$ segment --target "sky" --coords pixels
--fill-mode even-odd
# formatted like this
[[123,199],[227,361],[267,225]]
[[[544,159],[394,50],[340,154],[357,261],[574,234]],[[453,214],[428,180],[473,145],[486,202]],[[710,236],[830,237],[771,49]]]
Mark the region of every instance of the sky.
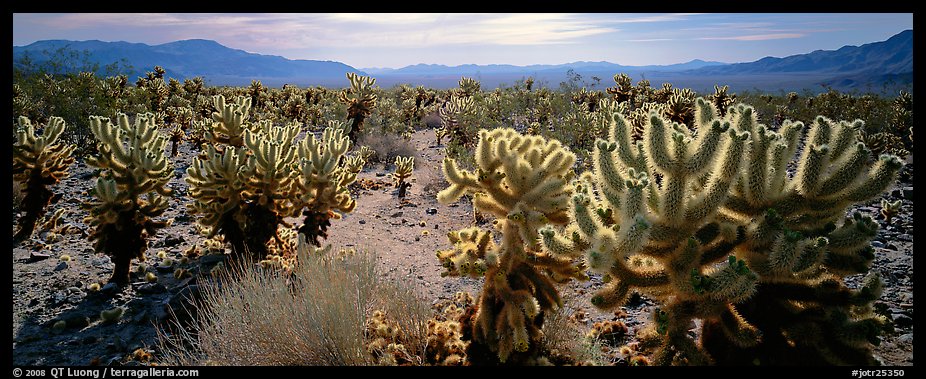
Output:
[[390,13],[356,14],[339,13],[225,14],[189,13],[13,13],[13,46],[21,46],[47,39],[124,41],[153,45],[187,39],[211,39],[229,47],[254,53],[283,56],[287,58],[339,61],[357,68],[398,68],[419,63],[452,65],[469,64],[559,64],[580,61],[605,61],[625,65],[673,64],[698,59],[731,63],[753,61],[768,56],[779,57],[881,41],[913,26],[913,13],[796,13],[632,14],[508,13],[473,14],[461,13]]

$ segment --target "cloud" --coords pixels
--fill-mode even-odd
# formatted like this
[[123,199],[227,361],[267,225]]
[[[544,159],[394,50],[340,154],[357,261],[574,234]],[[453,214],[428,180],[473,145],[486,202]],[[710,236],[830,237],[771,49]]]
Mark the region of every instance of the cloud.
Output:
[[770,34],[762,34],[746,35],[736,36],[714,37],[701,37],[696,39],[703,40],[723,40],[746,41],[757,41],[772,40],[785,39],[800,38],[807,35],[803,33],[774,33]]

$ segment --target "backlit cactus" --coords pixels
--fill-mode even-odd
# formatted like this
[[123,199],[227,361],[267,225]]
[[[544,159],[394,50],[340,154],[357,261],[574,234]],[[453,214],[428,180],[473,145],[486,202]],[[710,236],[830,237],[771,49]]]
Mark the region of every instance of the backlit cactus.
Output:
[[329,122],[329,126],[324,131],[320,140],[313,135],[309,135],[299,143],[297,148],[298,156],[297,169],[301,171],[301,175],[296,183],[299,203],[297,211],[301,210],[304,217],[303,225],[299,229],[299,233],[304,234],[307,240],[317,246],[321,246],[320,238],[327,238],[327,228],[330,224],[330,219],[340,218],[340,214],[352,212],[356,205],[347,187],[356,180],[357,175],[362,168],[362,162],[356,158],[352,160],[345,156],[351,145],[345,131],[349,126],[339,122]]
[[[752,108],[740,105],[724,118],[718,118],[711,104],[698,98],[695,122],[700,133],[694,137],[683,127],[651,114],[643,141],[632,145],[628,124],[619,113],[612,112],[610,141],[597,141],[594,172],[586,174],[573,199],[573,225],[562,233],[548,227],[541,231],[548,252],[584,251],[589,269],[607,276],[608,284],[592,298],[593,305],[608,309],[622,304],[633,290],[658,299],[663,305],[654,313],[651,331],[658,337],[657,364],[753,363],[755,358],[762,364],[825,363],[838,364],[871,364],[869,341],[875,341],[881,320],[871,313],[871,302],[878,297],[879,281],[871,278],[859,291],[850,290],[838,279],[843,275],[866,272],[873,258],[868,244],[878,225],[859,215],[841,221],[848,205],[879,195],[891,182],[901,163],[894,157],[885,156],[870,170],[866,164],[867,149],[852,138],[860,123],[834,122],[818,117],[806,140],[807,144],[798,160],[797,174],[788,175],[787,164],[798,150],[804,126],[786,121],[779,133],[758,124]],[[700,345],[687,335],[695,318],[704,321],[704,331]]]
[[157,221],[153,218],[160,216],[168,207],[168,199],[172,192],[167,186],[174,169],[165,157],[166,137],[159,134],[151,113],[137,114],[133,125],[127,115],[119,113],[115,124],[108,118],[94,116],[90,117],[90,129],[99,142],[99,156],[88,158],[87,164],[102,169],[102,175],[97,180],[94,192],[95,198],[83,205],[90,210],[90,215],[84,220],[93,228],[89,238],[95,241],[94,247],[97,252],[108,254],[116,266],[110,281],[121,285],[128,284],[130,265],[133,258],[144,261],[148,238],[156,234],[158,230],[169,225],[171,220]]
[[[729,95],[727,92],[729,88],[726,84],[722,87],[715,85],[715,92],[710,97],[711,101],[720,117],[724,117],[726,115],[727,109],[730,106],[736,101],[736,94]],[[790,104],[791,94],[797,95],[793,92],[788,94]]]
[[19,230],[14,236],[14,241],[23,241],[32,235],[36,223],[42,216],[53,195],[49,187],[56,184],[62,179],[69,175],[67,169],[74,160],[72,153],[76,146],[57,141],[66,127],[64,120],[58,117],[50,117],[48,123],[42,130],[42,134],[37,136],[35,128],[27,117],[20,117],[16,137],[12,152],[13,158],[12,168],[14,180],[20,183],[25,194],[20,207],[25,212],[19,220]]
[[404,198],[408,188],[412,185],[407,180],[411,177],[414,166],[414,157],[405,157],[397,156],[395,162],[396,168],[393,174],[393,178],[395,182],[395,186],[398,190],[398,198]]
[[[356,143],[358,137],[362,132],[364,121],[371,113],[376,104],[378,98],[374,91],[375,78],[362,76],[350,72],[346,75],[350,83],[350,90],[339,93],[339,100],[348,105],[347,118],[350,128],[347,137],[351,143]],[[351,94],[350,98],[347,93]]]
[[211,145],[206,146],[205,157],[196,157],[188,169],[186,181],[190,184],[190,196],[196,200],[189,205],[191,213],[203,215],[200,224],[207,227],[207,237],[211,238],[218,233],[222,234],[239,255],[248,251],[259,260],[265,258],[268,252],[267,244],[274,239],[279,239],[278,230],[279,225],[290,226],[283,220],[297,212],[298,204],[296,183],[299,173],[295,168],[297,156],[295,138],[300,129],[300,124],[290,124],[283,126],[273,126],[268,120],[257,123],[252,129],[245,129],[241,136],[243,147],[228,148],[221,152]]
[[217,95],[213,97],[213,103],[217,111],[212,113],[211,117],[213,121],[211,130],[206,129],[205,138],[213,142],[237,147],[244,146],[243,134],[246,129],[249,129],[248,118],[251,106],[251,97],[237,97],[234,103],[226,102],[225,96],[221,95]]
[[881,214],[886,223],[891,224],[893,217],[899,213],[901,204],[901,200],[899,200],[892,202],[882,199],[881,202]]
[[[512,129],[497,129],[490,131],[481,130],[476,152],[476,172],[460,170],[453,159],[445,158],[443,168],[450,186],[438,194],[438,200],[444,204],[452,203],[465,194],[474,194],[474,206],[481,211],[496,217],[495,225],[502,235],[501,244],[489,249],[490,244],[477,242],[474,255],[478,257],[480,245],[488,250],[484,254],[486,280],[478,302],[478,311],[471,321],[473,341],[469,348],[489,349],[503,363],[516,353],[519,361],[534,355],[541,335],[542,313],[562,305],[553,279],[584,278],[581,268],[571,262],[574,256],[540,252],[538,228],[549,223],[563,224],[568,221],[567,209],[572,172],[575,156],[557,142],[534,136],[524,137]],[[460,268],[450,271],[450,275],[473,274],[463,266],[473,257],[466,251],[443,254],[442,259],[460,260]],[[460,240],[476,238],[485,239],[481,231],[470,230],[458,234]],[[482,270],[477,258],[472,263],[476,274]]]

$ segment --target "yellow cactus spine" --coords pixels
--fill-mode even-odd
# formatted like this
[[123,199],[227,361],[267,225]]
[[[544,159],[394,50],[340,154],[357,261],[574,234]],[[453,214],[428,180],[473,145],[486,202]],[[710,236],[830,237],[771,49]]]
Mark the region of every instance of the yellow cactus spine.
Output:
[[159,134],[152,113],[136,115],[134,124],[129,122],[129,116],[119,113],[115,125],[107,118],[92,116],[90,120],[90,128],[99,143],[99,156],[89,158],[87,164],[103,169],[103,174],[97,181],[94,193],[96,198],[83,205],[90,210],[90,215],[85,220],[93,229],[90,236],[97,252],[108,254],[116,265],[110,281],[122,285],[128,283],[131,258],[144,259],[144,253],[147,248],[147,238],[155,234],[157,230],[169,225],[170,221],[155,221],[168,207],[168,198],[172,191],[165,187],[171,177],[173,169],[164,154],[167,138]]
[[72,154],[76,146],[59,142],[58,139],[66,127],[64,120],[59,117],[50,117],[40,136],[36,136],[34,127],[29,119],[21,116],[19,120],[19,126],[16,131],[16,141],[13,146],[13,161],[12,165],[13,179],[21,183],[25,195],[21,204],[21,209],[25,212],[19,221],[19,230],[14,236],[14,241],[23,241],[32,235],[36,223],[42,216],[53,195],[50,187],[69,175],[67,169],[74,160]]
[[396,168],[393,177],[395,181],[395,186],[398,190],[398,198],[404,198],[407,190],[411,185],[407,180],[411,177],[414,166],[414,157],[405,157],[397,156],[395,162]]
[[438,200],[446,205],[466,194],[474,195],[474,206],[481,211],[496,217],[495,225],[502,235],[501,245],[495,245],[486,232],[473,228],[448,234],[455,249],[437,253],[438,257],[448,269],[448,275],[476,276],[484,272],[485,282],[472,328],[474,344],[495,353],[500,361],[505,362],[515,353],[520,359],[533,355],[541,334],[541,313],[562,305],[553,280],[585,277],[580,268],[572,263],[573,255],[540,252],[538,229],[547,224],[563,224],[568,221],[567,208],[575,156],[556,141],[549,141],[539,136],[524,136],[511,129],[496,129],[491,131],[482,130],[477,148],[475,172],[459,169],[453,159],[445,159],[443,169],[450,186],[438,193]]

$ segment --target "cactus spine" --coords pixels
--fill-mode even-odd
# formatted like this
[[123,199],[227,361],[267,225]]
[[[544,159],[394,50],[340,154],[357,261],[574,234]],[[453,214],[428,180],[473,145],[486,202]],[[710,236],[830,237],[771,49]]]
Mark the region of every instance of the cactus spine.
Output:
[[60,143],[58,139],[66,127],[63,119],[59,117],[51,117],[41,136],[36,136],[34,127],[29,119],[25,117],[19,117],[19,127],[16,132],[17,141],[13,146],[13,179],[21,183],[25,194],[21,207],[25,211],[19,222],[19,230],[14,236],[14,241],[23,241],[32,235],[36,223],[42,216],[53,195],[50,187],[69,175],[66,168],[75,160],[71,155],[76,146]]
[[358,137],[362,132],[364,121],[371,113],[376,104],[378,98],[374,91],[375,78],[361,76],[351,72],[346,74],[351,86],[349,93],[353,94],[350,98],[347,91],[339,93],[339,100],[348,105],[347,116],[350,128],[347,136],[352,144],[356,142]]
[[571,169],[576,157],[557,142],[534,136],[524,137],[512,129],[496,129],[492,131],[481,131],[476,151],[477,172],[460,170],[453,159],[445,158],[443,168],[450,186],[438,193],[438,200],[444,204],[454,202],[465,194],[474,194],[474,205],[481,211],[496,217],[495,225],[502,235],[501,245],[490,244],[485,232],[477,230],[466,230],[450,234],[451,241],[456,241],[454,251],[439,253],[439,257],[449,269],[447,274],[477,276],[484,272],[486,280],[478,302],[478,311],[471,321],[472,345],[491,351],[503,362],[517,352],[520,360],[536,353],[537,342],[541,337],[542,313],[561,305],[561,300],[552,279],[584,278],[580,268],[572,263],[572,256],[540,252],[538,228],[548,223],[563,224],[568,221],[567,206]]
[[155,221],[168,207],[168,197],[173,192],[165,186],[170,179],[173,169],[165,157],[166,137],[159,134],[152,113],[138,114],[133,125],[126,114],[119,113],[115,126],[109,118],[94,116],[90,117],[90,128],[97,140],[100,156],[87,159],[89,165],[103,169],[103,174],[97,180],[94,192],[96,199],[85,203],[85,207],[90,209],[90,215],[85,220],[93,229],[90,238],[95,241],[95,250],[110,256],[116,266],[110,281],[122,285],[128,283],[131,260],[135,258],[143,262],[148,237],[153,236],[159,229],[170,225],[171,221]]

